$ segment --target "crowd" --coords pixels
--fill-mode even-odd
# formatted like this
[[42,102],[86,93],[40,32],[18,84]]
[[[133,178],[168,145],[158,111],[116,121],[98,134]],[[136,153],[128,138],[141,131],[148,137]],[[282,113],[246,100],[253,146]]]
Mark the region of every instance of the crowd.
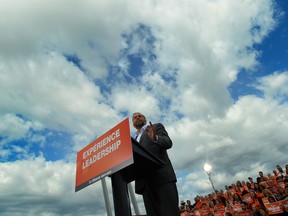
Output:
[[262,171],[259,171],[259,176],[256,178],[248,177],[246,181],[239,181],[225,186],[225,190],[220,190],[204,196],[197,195],[194,199],[195,202],[192,205],[191,200],[181,201],[179,209],[182,216],[251,216],[288,215],[288,164],[287,164],[284,171],[280,165],[277,165],[275,170],[271,171],[274,174],[268,173],[265,176]]

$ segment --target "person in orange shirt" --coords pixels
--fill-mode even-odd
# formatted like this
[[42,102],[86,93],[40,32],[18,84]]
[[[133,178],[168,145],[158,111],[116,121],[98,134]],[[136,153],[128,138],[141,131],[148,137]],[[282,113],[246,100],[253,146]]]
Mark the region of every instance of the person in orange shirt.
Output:
[[225,213],[226,216],[226,213],[229,213],[233,215],[234,213],[233,204],[228,202],[226,202]]
[[251,188],[254,188],[254,182],[252,177],[248,177],[248,181],[249,180],[251,184]]
[[256,205],[252,204],[251,207],[251,211],[253,216],[257,216],[260,215],[259,210],[260,206],[259,209]]
[[258,210],[261,206],[261,205],[255,191],[252,190],[250,191],[249,192],[251,199],[252,200],[250,205],[250,209],[252,209],[252,206],[256,207]]
[[231,203],[233,203],[233,194],[229,191],[227,191],[226,196],[226,201],[227,201]]
[[256,183],[255,182],[253,190],[257,193],[259,192],[259,185],[260,184]]
[[266,197],[270,197],[271,196],[275,198],[276,199],[273,193],[268,189],[264,189],[262,192],[263,194],[263,198]]
[[223,211],[218,207],[220,206],[215,205],[213,209],[213,212],[218,212]]
[[272,171],[275,177],[278,177],[278,172],[275,170]]
[[283,176],[279,175],[281,176],[279,176],[276,178],[277,184],[277,186],[283,186],[281,187],[285,188],[285,185]]
[[263,194],[262,196],[263,191],[265,188],[263,185],[259,185],[258,190],[258,194],[256,194],[262,197],[259,198],[262,198]]
[[226,198],[225,198],[223,190],[220,190],[217,194],[217,198],[219,201],[220,202],[224,205],[225,205]]
[[288,198],[288,196],[287,192],[282,188],[284,187],[278,186],[277,189],[277,194],[275,194],[275,196],[278,201],[283,200],[287,198]]
[[284,176],[285,175],[283,170],[281,166],[279,165],[276,166],[276,167],[278,171],[277,175],[278,173],[278,177],[279,175]]
[[245,181],[242,181],[242,188],[243,190],[241,191],[246,190],[248,191],[248,188]]
[[242,191],[240,190],[243,188],[239,188],[237,185],[235,188],[235,192],[239,195],[241,196],[242,195]]
[[245,187],[242,187],[242,191],[241,196],[242,196],[249,193],[248,187],[245,185]]
[[242,185],[240,181],[238,180],[236,183],[236,187],[237,187],[241,190],[242,189]]
[[215,205],[214,200],[211,200],[208,205],[210,207],[208,208],[214,209]]
[[208,207],[206,203],[203,203],[200,209],[200,210],[202,213],[203,214],[207,213],[208,215],[208,212],[212,212],[212,210]]
[[183,200],[180,202],[179,210],[181,214],[182,213],[186,212],[186,208],[185,203]]
[[266,208],[262,207],[259,209],[259,211],[260,215],[263,216],[269,216],[268,212],[267,212]]
[[288,171],[288,164],[286,164],[285,167],[284,175],[287,175]]
[[[267,189],[267,185],[266,181],[267,177],[263,176],[261,177],[257,177],[257,183],[260,185],[258,186],[263,185],[265,189],[266,187]],[[263,172],[258,172],[261,173]]]
[[248,193],[249,191],[254,189],[254,187],[253,189],[251,183],[247,181],[246,184],[247,189]]
[[189,210],[189,213],[192,209],[193,208],[190,200],[186,200],[186,208],[188,212]]
[[224,211],[225,209],[225,205],[222,201],[221,199],[217,199],[216,201],[215,199],[215,208],[216,206],[218,210],[219,208],[219,211]]
[[287,170],[286,168],[285,173],[284,179],[287,180],[288,180],[288,168]]
[[228,191],[229,191],[229,186],[227,185],[225,185],[225,190]]
[[[250,212],[250,208],[249,210],[248,207],[246,203],[244,202],[240,203],[241,205],[241,207],[243,212],[248,212],[246,211]],[[235,216],[238,216],[238,213],[236,213]],[[241,212],[239,212],[239,215],[241,215]],[[252,215],[252,212],[251,213]]]
[[235,193],[233,196],[233,203],[234,205],[237,204],[241,204],[239,203],[243,202],[241,196],[239,194]]
[[[264,190],[266,188],[268,187],[265,181],[264,181],[260,178],[258,185],[259,183],[259,189],[260,191],[260,187],[261,185],[261,189],[263,186]],[[263,189],[262,189],[262,190],[263,190]]]
[[263,180],[264,180],[263,177],[265,177],[262,171],[259,171],[259,177]]
[[263,206],[262,197],[263,199],[263,190],[265,189],[263,185],[259,185],[258,190],[257,192],[256,190],[256,194],[259,201],[262,206]]
[[203,203],[200,198],[201,197],[197,196],[194,198],[195,203],[192,205],[195,206],[198,208],[196,209],[200,209]]
[[274,176],[272,176],[269,172],[268,174],[268,179],[266,181],[267,185],[267,189],[268,189],[274,192],[275,190],[276,192],[277,186],[277,182],[276,178],[278,177]]

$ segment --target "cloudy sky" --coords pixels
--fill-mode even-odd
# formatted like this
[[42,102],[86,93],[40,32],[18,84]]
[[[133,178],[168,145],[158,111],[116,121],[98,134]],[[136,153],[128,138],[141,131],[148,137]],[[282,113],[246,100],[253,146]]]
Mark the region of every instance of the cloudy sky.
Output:
[[[246,180],[248,176],[257,177],[258,171],[271,172],[278,163],[283,166],[287,163],[288,141],[288,34],[287,1],[257,0],[234,1],[228,0],[109,0],[103,1],[79,0],[0,0],[0,193],[0,216],[24,215],[59,216],[97,215],[101,216],[106,214],[101,181],[75,193],[76,153],[102,134],[136,111],[141,111],[153,122],[163,122],[174,144],[169,154],[177,174],[180,199],[192,199],[197,195],[213,192],[207,176],[202,169],[204,163],[209,162],[213,168],[212,178],[217,189],[221,189],[237,180]],[[111,194],[111,181],[107,178],[108,189]],[[141,197],[136,196],[140,207],[142,203]]]

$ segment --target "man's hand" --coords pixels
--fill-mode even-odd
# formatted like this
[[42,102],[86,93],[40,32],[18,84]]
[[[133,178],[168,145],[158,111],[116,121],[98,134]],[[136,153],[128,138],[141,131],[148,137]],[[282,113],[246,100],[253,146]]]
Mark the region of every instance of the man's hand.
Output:
[[148,134],[148,135],[152,141],[156,142],[157,141],[155,128],[154,127],[152,123],[151,122],[150,120],[149,125],[146,129],[146,130]]

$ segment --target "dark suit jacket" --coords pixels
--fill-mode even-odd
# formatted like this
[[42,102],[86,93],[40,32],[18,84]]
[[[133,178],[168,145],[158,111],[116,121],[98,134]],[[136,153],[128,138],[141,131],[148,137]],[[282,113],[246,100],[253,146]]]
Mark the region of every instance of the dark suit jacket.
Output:
[[165,163],[164,167],[154,171],[151,171],[151,173],[143,178],[135,180],[135,193],[142,194],[146,187],[154,187],[161,184],[171,182],[176,182],[176,176],[170,160],[167,153],[167,149],[172,148],[172,142],[167,132],[164,127],[161,123],[154,124],[154,125],[154,126],[158,140],[157,142],[153,142],[149,137],[146,131],[144,131],[140,139],[140,145],[141,145],[150,151],[161,160]]

